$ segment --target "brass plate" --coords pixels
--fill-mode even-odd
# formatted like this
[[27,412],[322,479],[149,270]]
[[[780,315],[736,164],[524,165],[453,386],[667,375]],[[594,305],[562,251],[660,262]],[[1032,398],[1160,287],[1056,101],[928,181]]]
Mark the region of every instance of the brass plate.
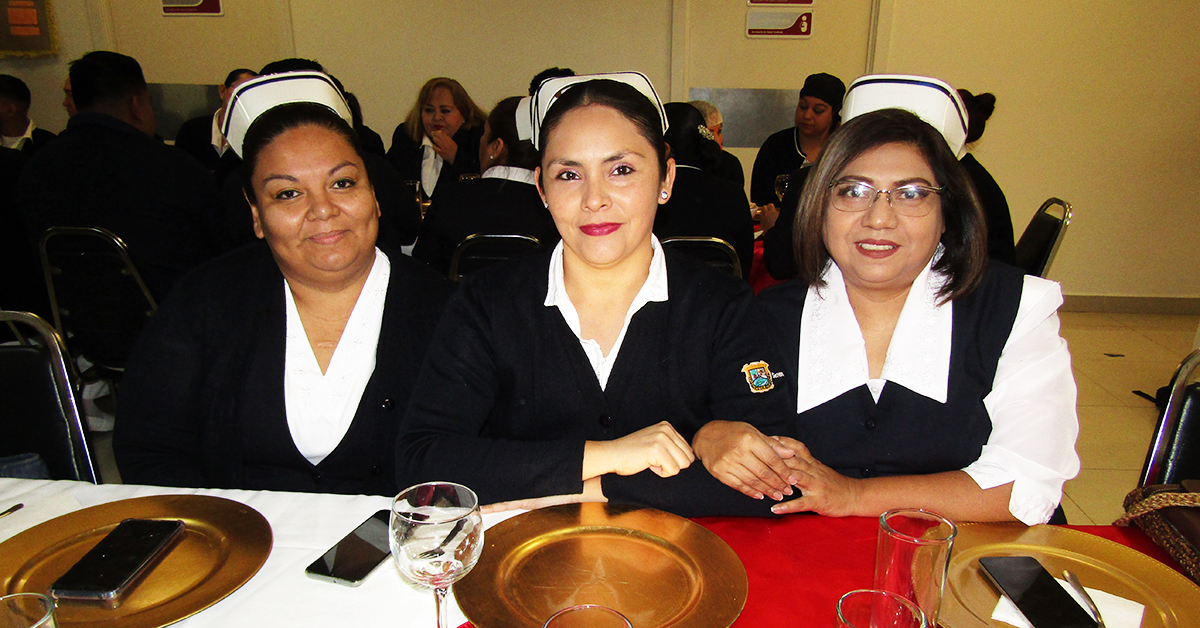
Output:
[[29,591],[46,593],[52,583],[125,518],[181,519],[186,525],[184,536],[155,567],[124,596],[119,606],[110,610],[98,602],[62,601],[55,615],[59,628],[74,626],[137,628],[159,628],[190,616],[214,604],[247,582],[265,562],[272,548],[271,526],[261,514],[243,503],[217,497],[193,495],[162,495],[120,500],[76,511],[37,525],[0,544],[0,589],[4,594]]
[[1085,585],[1142,603],[1146,606],[1142,628],[1181,628],[1200,627],[1200,588],[1179,573],[1155,559],[1107,539],[1076,530],[1046,525],[1028,527],[1018,524],[960,524],[949,567],[948,585],[939,618],[945,628],[971,628],[981,626],[1008,626],[989,620],[1000,595],[986,580],[978,561],[980,557],[996,555],[1027,555],[1036,557],[1051,574],[1060,577],[1064,568],[1074,571]]
[[540,628],[548,617],[564,607],[587,603],[604,605],[622,612],[637,628],[728,628],[739,615],[746,601],[748,586],[746,571],[737,555],[720,537],[692,521],[654,509],[599,503],[586,503],[550,507],[527,512],[497,524],[485,532],[485,547],[478,565],[454,587],[455,598],[475,628]]

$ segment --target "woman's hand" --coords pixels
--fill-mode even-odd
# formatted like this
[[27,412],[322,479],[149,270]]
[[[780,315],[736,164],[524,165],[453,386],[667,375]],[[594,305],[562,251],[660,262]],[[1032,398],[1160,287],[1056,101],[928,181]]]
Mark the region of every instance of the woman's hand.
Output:
[[588,441],[585,446],[583,469],[583,476],[585,480],[609,473],[621,475],[632,475],[648,469],[662,477],[671,477],[694,462],[695,456],[687,442],[668,422],[664,421],[618,439],[607,441]]
[[693,438],[693,449],[704,465],[713,476],[725,484],[755,499],[761,499],[767,495],[778,501],[793,493],[791,485],[795,483],[799,474],[788,466],[788,460],[794,458],[794,452],[772,439],[765,436],[753,426],[743,422],[711,421],[702,427]]
[[858,503],[862,486],[861,481],[840,474],[813,458],[806,446],[800,442],[787,437],[775,436],[773,439],[780,445],[794,452],[793,466],[798,469],[796,487],[801,491],[802,497],[773,506],[772,511],[777,514],[785,514],[808,511],[824,515],[838,517],[858,515]]
[[773,202],[761,207],[759,215],[761,231],[765,232],[774,227],[780,214],[780,211]]
[[433,147],[436,153],[441,156],[446,163],[453,164],[457,155],[458,147],[452,137],[443,130],[436,130],[430,136]]

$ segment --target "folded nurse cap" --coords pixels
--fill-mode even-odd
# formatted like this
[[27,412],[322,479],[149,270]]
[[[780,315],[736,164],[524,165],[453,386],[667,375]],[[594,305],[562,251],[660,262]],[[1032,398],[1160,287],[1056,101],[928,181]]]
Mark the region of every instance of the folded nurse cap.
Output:
[[343,95],[328,75],[314,71],[296,71],[261,76],[248,80],[237,87],[230,96],[222,131],[230,145],[238,156],[242,156],[242,146],[247,130],[260,115],[273,108],[285,104],[307,102],[325,106],[352,125],[352,115]]
[[548,111],[561,95],[574,85],[595,80],[612,80],[632,86],[647,98],[657,110],[664,134],[667,129],[667,120],[662,103],[649,79],[641,72],[620,72],[553,78],[543,81],[533,96],[523,98],[518,105],[516,119],[519,139],[530,140],[534,147],[540,150],[540,130],[544,119]]
[[852,81],[843,101],[842,118],[843,122],[863,114],[886,108],[897,108],[910,111],[939,131],[945,139],[952,153],[960,157],[967,136],[968,118],[963,102],[955,90],[948,84],[935,78],[907,75],[867,75]]

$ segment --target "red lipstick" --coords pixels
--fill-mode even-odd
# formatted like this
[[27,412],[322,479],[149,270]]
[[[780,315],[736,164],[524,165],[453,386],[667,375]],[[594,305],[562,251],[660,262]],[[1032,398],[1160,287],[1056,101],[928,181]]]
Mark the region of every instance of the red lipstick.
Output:
[[869,239],[865,239],[856,242],[856,247],[859,253],[871,259],[882,259],[890,256],[899,250],[900,246],[896,243],[888,240]]
[[581,226],[580,229],[585,235],[592,236],[602,236],[610,234],[616,231],[621,227],[621,223],[594,223]]

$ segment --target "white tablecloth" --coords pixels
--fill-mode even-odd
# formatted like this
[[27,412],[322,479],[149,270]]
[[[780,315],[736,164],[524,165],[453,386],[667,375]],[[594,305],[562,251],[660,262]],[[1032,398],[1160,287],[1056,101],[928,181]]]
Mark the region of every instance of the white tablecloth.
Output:
[[[80,482],[0,479],[0,512],[19,501],[26,507],[0,520],[0,542],[53,517],[94,505],[134,497],[165,494],[196,494],[216,496],[243,502],[261,513],[270,523],[274,539],[271,554],[259,572],[241,588],[213,606],[174,625],[184,627],[286,626],[290,628],[342,626],[363,626],[432,628],[436,626],[433,593],[405,585],[391,560],[380,566],[360,587],[353,588],[307,578],[304,568],[377,510],[390,508],[389,497],[204,489],[184,489],[128,485],[93,485]],[[451,627],[467,621],[451,598]],[[485,526],[490,526],[516,513],[484,516]]]

